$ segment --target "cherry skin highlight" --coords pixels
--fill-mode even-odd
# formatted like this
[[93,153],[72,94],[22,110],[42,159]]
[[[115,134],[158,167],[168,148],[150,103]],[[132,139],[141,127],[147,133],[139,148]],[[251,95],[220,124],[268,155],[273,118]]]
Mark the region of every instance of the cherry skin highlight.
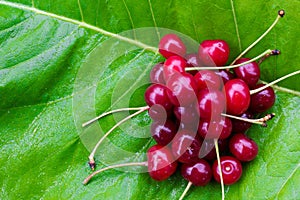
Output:
[[203,186],[207,185],[210,181],[212,177],[212,171],[210,166],[208,162],[203,159],[199,159],[196,163],[192,163],[184,164],[181,166],[181,174],[185,180],[192,182],[193,185],[198,186]]
[[172,120],[168,120],[164,122],[160,121],[154,121],[151,125],[151,132],[152,136],[157,143],[158,144],[164,146],[170,143],[176,134],[177,132],[178,127],[177,126]]
[[166,58],[168,58],[175,55],[178,55],[182,57],[186,54],[186,48],[184,44],[180,38],[175,34],[165,34],[161,39],[159,43],[159,50],[160,54]]
[[170,150],[166,147],[164,147],[160,145],[155,145],[151,147],[150,147],[147,152],[148,164],[148,170],[150,177],[154,179],[154,180],[161,181],[166,179],[170,177],[176,170],[178,164],[177,163],[173,157]]
[[229,144],[229,148],[231,153],[239,160],[243,162],[248,162],[252,160],[257,156],[258,152],[258,147],[256,143],[251,139],[244,134],[240,133],[236,134],[235,133],[231,139],[230,138]]
[[207,66],[224,66],[228,60],[230,51],[229,46],[224,40],[204,40],[200,45],[198,52],[199,58],[202,63]]
[[165,61],[163,71],[165,81],[169,81],[168,80],[172,75],[180,73],[185,73],[185,69],[187,64],[186,61],[186,60],[179,56],[171,56]]
[[[250,87],[248,88],[253,88],[256,84],[258,81],[260,77],[260,69],[258,64],[254,61],[254,62],[249,63],[233,69],[237,77],[245,81],[245,83]],[[249,58],[240,58],[234,63],[236,64],[240,64],[246,62],[250,60]]]
[[240,79],[234,79],[230,80],[225,84],[223,89],[226,97],[226,102],[227,106],[226,107],[226,113],[233,115],[240,115],[245,112],[248,108],[250,104],[250,93],[248,85],[242,80]]
[[221,85],[221,79],[214,71],[206,70],[202,70],[198,72],[194,75],[194,78],[197,84],[197,86],[199,90],[207,88],[212,89],[216,89],[216,90],[220,89]]
[[[239,160],[231,156],[222,156],[220,159],[223,181],[225,185],[231,185],[237,182],[240,178],[242,174],[242,166]],[[213,174],[214,179],[218,182],[220,183],[220,174],[217,160],[215,160],[215,161],[212,168]]]

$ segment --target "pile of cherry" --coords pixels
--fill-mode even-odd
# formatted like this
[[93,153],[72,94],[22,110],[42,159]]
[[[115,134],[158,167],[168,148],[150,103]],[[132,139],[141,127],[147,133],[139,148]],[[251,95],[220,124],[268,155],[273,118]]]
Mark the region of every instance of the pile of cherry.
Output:
[[[215,146],[215,140],[217,140],[221,156],[220,161],[224,184],[229,185],[238,181],[242,174],[242,162],[248,162],[254,159],[258,153],[258,145],[244,133],[252,124],[238,119],[251,119],[256,114],[264,112],[273,106],[276,98],[273,89],[269,87],[252,95],[251,90],[259,88],[264,84],[257,84],[260,77],[260,69],[258,63],[254,61],[238,67],[233,68],[232,72],[228,70],[205,70],[205,66],[223,66],[227,63],[229,55],[229,46],[224,40],[205,40],[200,44],[198,53],[186,54],[186,46],[176,34],[167,34],[160,40],[159,51],[166,59],[164,63],[159,63],[154,66],[150,74],[151,84],[145,92],[145,100],[149,108],[149,114],[153,121],[151,125],[151,134],[157,144],[151,147],[147,152],[149,173],[152,178],[159,181],[167,179],[179,168],[183,177],[194,185],[203,186],[209,183],[213,177],[219,183],[220,177]],[[240,58],[233,64],[239,64],[249,61],[249,58]],[[200,71],[190,67],[202,67]],[[268,115],[264,120],[270,119],[273,115]]]

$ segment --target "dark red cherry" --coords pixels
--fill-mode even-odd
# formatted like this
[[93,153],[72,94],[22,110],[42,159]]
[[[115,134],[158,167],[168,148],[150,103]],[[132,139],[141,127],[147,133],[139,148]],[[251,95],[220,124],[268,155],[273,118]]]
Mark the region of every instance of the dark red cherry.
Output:
[[207,88],[210,89],[216,89],[216,90],[220,89],[221,85],[221,80],[219,76],[213,71],[207,70],[202,70],[198,72],[194,75],[194,78],[197,84],[197,86],[199,90]]
[[[199,155],[200,158],[204,158],[206,160],[210,160],[208,161],[214,160],[218,157],[217,156],[215,148],[214,139],[205,139],[202,144]],[[226,153],[226,152],[228,148],[228,141],[227,139],[223,140],[219,139],[218,142],[219,151],[221,155]]]
[[171,151],[165,146],[166,147],[159,145],[155,145],[151,147],[150,147],[147,152],[148,164],[148,170],[150,177],[154,179],[154,180],[161,181],[166,179],[170,177],[176,170],[178,164],[177,163],[173,157]]
[[200,60],[204,65],[211,66],[224,66],[226,63],[229,57],[230,50],[228,44],[223,40],[206,40],[201,43],[199,48],[198,53]]
[[203,186],[207,185],[210,181],[212,177],[212,171],[210,166],[208,162],[203,159],[199,159],[196,163],[192,163],[184,164],[181,166],[181,174],[183,177],[185,179],[190,182],[192,182],[193,185],[198,186]]
[[157,143],[158,144],[164,146],[170,143],[176,134],[178,129],[177,125],[173,122],[174,121],[168,120],[164,122],[162,121],[154,121],[151,125],[151,132],[152,136]]
[[[249,63],[233,69],[237,77],[245,81],[245,83],[250,87],[248,88],[253,88],[256,84],[258,81],[260,77],[260,69],[258,64],[254,61],[254,62]],[[250,60],[249,58],[240,58],[234,63],[236,64],[240,64],[246,62]]]
[[[233,157],[229,156],[222,156],[220,159],[222,173],[223,179],[225,185],[229,185],[233,184],[239,180],[242,174],[242,166],[239,160]],[[215,160],[212,168],[213,174],[214,179],[218,182],[220,183],[220,173],[217,160]]]
[[219,117],[225,108],[225,98],[223,94],[223,92],[216,90],[210,90],[206,88],[199,91],[198,95],[198,103],[200,115],[200,118],[205,119],[209,119],[213,118],[214,119]]
[[233,75],[230,71],[224,70],[218,70],[220,71],[215,71],[215,73],[221,77],[223,81],[223,85],[224,84],[228,81],[235,78],[234,73]]
[[240,79],[232,79],[227,82],[224,86],[224,91],[226,98],[226,105],[227,103],[226,109],[226,113],[233,115],[240,115],[245,112],[248,108],[250,104],[250,93],[248,85],[242,80]]
[[166,81],[174,74],[179,72],[180,73],[185,73],[186,63],[187,65],[186,60],[179,56],[171,56],[165,61],[164,66],[163,72],[164,76],[164,78]]
[[167,110],[171,110],[173,106],[167,95],[167,91],[169,90],[166,86],[159,84],[154,84],[150,86],[149,86],[146,91],[144,95],[145,100],[148,106],[150,106],[150,107],[156,104],[158,104],[162,106]]
[[199,58],[197,53],[190,53],[192,54],[187,54],[185,57],[187,64],[188,67],[199,67],[200,65],[200,63]]
[[193,132],[188,130],[182,130],[177,133],[172,142],[172,152],[174,157],[178,159],[179,162],[185,163],[189,163],[197,161],[200,149],[202,142],[196,137],[196,133]]
[[150,79],[151,83],[156,83],[163,84],[164,86],[165,82],[163,71],[164,67],[163,68],[164,64],[163,63],[159,63],[155,65],[152,69],[150,73]]
[[256,143],[251,139],[244,134],[240,133],[236,134],[235,133],[231,139],[230,139],[229,143],[229,147],[230,151],[238,160],[246,162],[253,160],[257,155],[258,153],[258,147]]
[[175,55],[178,55],[182,57],[186,54],[186,48],[184,44],[180,38],[175,34],[165,34],[161,39],[159,43],[159,50],[160,54],[166,58],[168,58]]
[[167,110],[162,106],[158,104],[155,104],[149,108],[148,113],[151,118],[152,119],[156,121],[163,121],[163,122],[167,120],[167,119],[172,117],[172,110]]
[[189,123],[198,123],[199,119],[199,111],[198,107],[196,103],[191,103],[190,105],[184,106],[174,107],[173,111],[177,119],[181,121],[180,122],[188,124]]
[[229,137],[231,133],[232,129],[232,124],[230,119],[228,118],[223,118],[219,118],[219,119],[215,121],[203,120],[202,119],[199,123],[198,130],[198,134],[204,139],[211,139],[216,138],[221,139],[225,139]]
[[184,74],[176,73],[169,78],[167,82],[167,86],[169,89],[168,96],[171,102],[176,106],[185,106],[197,101],[197,95],[196,97],[197,92],[197,88],[196,83],[192,75],[190,74]]
[[[275,101],[275,95],[274,90],[270,87],[267,88],[257,93],[251,95],[251,97],[250,110],[254,113],[260,113],[264,112],[269,109],[274,105]],[[266,84],[258,84],[258,85],[253,88],[256,89],[261,87],[265,85]]]
[[[232,123],[232,132],[237,133],[246,132],[252,125],[252,123],[247,122],[235,119],[231,119]],[[246,112],[239,116],[239,117],[247,119],[253,119],[253,114],[248,111],[246,111]]]

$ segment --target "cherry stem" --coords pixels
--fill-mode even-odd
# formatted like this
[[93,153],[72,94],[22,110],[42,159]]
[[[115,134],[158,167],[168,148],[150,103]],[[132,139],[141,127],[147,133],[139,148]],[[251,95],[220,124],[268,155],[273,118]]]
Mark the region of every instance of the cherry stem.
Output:
[[135,162],[131,163],[128,163],[118,164],[106,167],[98,170],[92,173],[86,178],[84,179],[83,184],[86,185],[90,180],[92,178],[96,175],[107,170],[112,169],[123,167],[132,166],[146,166],[148,165],[147,162]]
[[263,86],[256,89],[250,91],[250,95],[260,92],[265,89],[283,80],[295,75],[300,74],[300,70],[293,72],[282,77],[278,79]]
[[89,156],[89,165],[93,167],[91,167],[92,169],[92,171],[95,165],[94,156],[99,146],[110,133],[123,123],[130,119],[131,118],[141,113],[149,108],[148,106],[144,107],[143,107],[138,111],[128,116],[120,121],[111,128],[98,142]]
[[259,59],[265,56],[266,55],[268,55],[273,54],[274,50],[271,50],[269,49],[265,51],[261,54],[254,58],[250,60],[239,64],[227,66],[222,66],[206,67],[191,67],[185,68],[185,71],[202,70],[213,70],[226,69],[230,69],[242,66],[246,64],[250,63]]
[[221,167],[221,165],[219,151],[218,143],[218,139],[214,139],[214,143],[217,156],[218,168],[218,169],[220,173],[221,190],[222,192],[222,200],[226,199],[225,198],[224,185],[222,170]]
[[257,63],[259,65],[266,59],[272,55],[280,55],[281,54],[280,50],[276,49],[272,51],[274,52],[272,54],[268,54],[261,58]]
[[236,58],[234,60],[230,65],[232,65],[240,58],[244,55],[252,48],[261,40],[273,29],[279,20],[279,19],[283,17],[285,13],[284,10],[280,10],[279,9],[278,14],[275,20],[271,25],[265,32],[264,34],[263,34],[257,39],[247,48]]
[[138,110],[144,109],[145,108],[149,106],[144,106],[146,107],[142,107],[128,108],[122,108],[110,111],[103,113],[100,115],[82,124],[82,127],[85,127],[100,119],[101,118],[113,113],[125,111]]
[[267,125],[266,122],[270,120],[274,117],[275,117],[275,113],[268,114],[265,116],[261,118],[257,119],[249,119],[236,116],[227,114],[221,113],[222,116],[238,120],[247,122],[249,123],[258,124],[264,127],[268,126]]
[[182,200],[185,196],[192,185],[192,182],[188,182],[188,184],[185,189],[181,196],[180,196],[179,200]]

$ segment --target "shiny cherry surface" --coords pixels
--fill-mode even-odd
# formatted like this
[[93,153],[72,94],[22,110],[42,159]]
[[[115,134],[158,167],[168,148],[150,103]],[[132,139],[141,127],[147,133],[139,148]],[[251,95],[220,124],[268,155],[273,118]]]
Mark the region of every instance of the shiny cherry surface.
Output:
[[148,106],[150,106],[150,107],[156,104],[158,104],[162,106],[167,110],[173,109],[172,108],[173,106],[169,98],[168,99],[167,91],[169,90],[166,86],[159,84],[153,84],[147,88],[144,95],[145,100]]
[[[237,77],[245,81],[245,83],[250,87],[248,88],[253,88],[256,84],[258,81],[260,77],[260,69],[258,64],[254,61],[254,62],[249,63],[233,69]],[[236,64],[240,64],[246,62],[250,60],[249,58],[240,58],[234,63]]]
[[160,54],[164,56],[165,58],[169,58],[171,56],[178,55],[182,57],[186,54],[186,48],[184,44],[180,38],[175,34],[165,34],[161,39],[159,43],[159,50]]
[[[275,95],[274,90],[270,87],[267,88],[257,93],[251,95],[251,97],[250,110],[254,113],[261,113],[266,111],[272,107],[274,105],[276,96]],[[258,85],[254,87],[254,89],[259,88],[265,85],[266,84],[258,84]]]
[[185,73],[186,63],[187,65],[186,60],[179,56],[171,56],[165,61],[163,70],[164,78],[166,81],[174,74],[179,72],[180,73]]

